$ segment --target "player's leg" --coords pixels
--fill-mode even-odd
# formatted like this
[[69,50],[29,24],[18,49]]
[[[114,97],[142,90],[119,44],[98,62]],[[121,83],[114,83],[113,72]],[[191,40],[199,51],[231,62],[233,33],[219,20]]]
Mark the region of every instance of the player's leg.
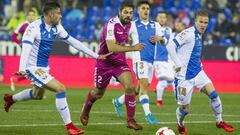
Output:
[[89,114],[92,107],[96,100],[100,99],[104,95],[105,91],[106,88],[109,83],[111,78],[112,78],[112,73],[108,71],[110,70],[107,68],[95,68],[95,72],[94,76],[95,80],[95,88],[94,90],[90,90],[88,94],[87,99],[86,98],[85,103],[82,108],[82,112],[80,118],[81,123],[85,126],[88,124]]
[[223,128],[226,132],[232,132],[234,129],[231,125],[227,124],[222,118],[222,103],[220,97],[218,95],[216,90],[213,85],[211,81],[205,73],[205,72],[201,71],[197,77],[198,81],[197,84],[199,85],[197,86],[201,91],[202,92],[208,96],[210,100],[210,105],[215,115],[216,122],[216,126],[219,128]]
[[142,128],[142,126],[138,125],[135,120],[134,118],[135,114],[136,102],[135,93],[135,89],[133,80],[132,75],[130,71],[124,71],[126,72],[122,72],[118,77],[119,82],[122,84],[125,90],[125,102],[127,114],[127,127],[136,130],[141,130]]
[[37,100],[41,100],[43,96],[44,92],[44,90],[40,89],[35,85],[34,84],[33,88],[26,89],[13,95],[9,94],[5,94],[4,99],[5,102],[4,107],[5,111],[8,112],[11,106],[15,103],[21,101],[25,101],[33,99]]
[[164,105],[163,100],[163,95],[164,91],[167,87],[171,86],[174,79],[174,75],[173,71],[172,66],[171,64],[167,62],[162,62],[158,61],[154,63],[155,75],[158,81],[157,85],[156,86],[156,87],[157,105],[158,106],[160,107]]
[[187,115],[188,115],[190,103],[192,95],[193,89],[193,85],[191,81],[192,80],[175,80],[175,92],[177,101],[179,105],[176,110],[177,126],[178,132],[181,134],[187,134],[187,130],[184,124],[184,120]]
[[67,101],[66,96],[66,90],[65,86],[55,79],[51,79],[46,85],[42,86],[47,89],[56,93],[56,99],[55,104],[56,102],[56,107],[63,120],[65,125],[67,129],[68,134],[83,134],[84,132],[84,131],[76,127],[73,123],[71,119],[70,112]]
[[150,110],[149,103],[149,97],[147,93],[148,91],[148,87],[151,82],[153,73],[153,65],[149,63],[142,61],[141,62],[137,62],[134,70],[138,79],[139,89],[140,89],[139,94],[139,100],[143,108],[146,118],[147,121],[151,124],[157,124],[158,122],[153,116]]

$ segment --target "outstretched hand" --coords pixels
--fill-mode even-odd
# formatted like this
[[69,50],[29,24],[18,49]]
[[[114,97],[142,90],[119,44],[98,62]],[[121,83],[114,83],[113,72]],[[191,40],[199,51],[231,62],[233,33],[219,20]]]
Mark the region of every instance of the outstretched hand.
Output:
[[24,71],[18,71],[20,72],[16,72],[15,75],[17,75],[25,77],[26,76],[26,72]]
[[139,43],[135,45],[134,46],[134,51],[142,51],[140,50],[144,49],[144,44],[140,43]]
[[99,55],[97,58],[97,59],[102,60],[106,59],[107,57],[113,53],[114,52],[110,52],[108,53],[103,55]]

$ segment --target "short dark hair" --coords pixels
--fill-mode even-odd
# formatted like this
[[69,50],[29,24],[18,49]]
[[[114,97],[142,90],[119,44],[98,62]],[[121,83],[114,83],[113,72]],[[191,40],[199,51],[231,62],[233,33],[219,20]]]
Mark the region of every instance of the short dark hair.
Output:
[[160,11],[156,14],[158,15],[159,14],[166,14],[164,15],[168,16],[168,12],[164,11]]
[[130,2],[125,1],[123,2],[122,3],[120,7],[120,11],[122,11],[125,7],[129,7],[133,9],[134,9],[134,5]]
[[31,10],[30,8],[27,12],[28,15],[30,12],[33,12],[35,15],[36,11],[35,10],[31,8]]
[[59,3],[55,1],[50,1],[52,2],[46,2],[43,7],[42,9],[43,13],[44,14],[48,14],[49,11],[54,9],[61,8],[60,4]]
[[150,7],[151,6],[149,2],[145,0],[141,1],[139,1],[137,5],[137,7],[139,7],[144,4],[150,5],[148,6]]
[[209,15],[207,14],[209,13],[203,10],[199,10],[201,11],[198,11],[195,18],[199,17],[200,16],[208,17]]

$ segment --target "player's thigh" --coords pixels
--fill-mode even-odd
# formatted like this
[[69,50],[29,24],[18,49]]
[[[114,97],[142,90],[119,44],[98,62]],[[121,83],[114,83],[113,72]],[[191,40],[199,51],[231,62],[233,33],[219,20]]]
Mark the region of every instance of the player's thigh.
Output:
[[100,91],[104,92],[110,81],[113,75],[112,76],[112,72],[111,69],[105,68],[103,68],[95,67],[94,78],[94,85],[96,89],[95,91],[98,93],[100,93],[96,91]]
[[45,85],[53,79],[55,78],[53,77],[49,74],[49,70],[47,68],[33,67],[29,67],[31,68],[27,68],[26,72],[27,78],[31,81],[32,81],[33,84],[39,87],[43,87]]
[[214,86],[213,86],[212,82],[203,70],[201,71],[200,71],[198,75],[195,77],[194,82],[195,80],[195,85],[199,90],[208,95],[208,93],[210,93],[215,90]]
[[174,87],[176,88],[175,91],[177,101],[179,105],[186,105],[190,104],[192,96],[193,89],[194,85],[192,80],[177,80],[177,83],[175,83],[176,86]]
[[44,84],[44,88],[45,88],[51,91],[58,93],[65,92],[66,89],[64,85],[57,80],[53,78],[53,79],[49,81],[45,86]]
[[141,62],[136,62],[134,65],[134,71],[138,80],[143,79],[147,79],[149,84],[150,83],[151,83],[153,75],[153,65],[150,63],[143,61],[139,61]]
[[118,81],[122,84],[127,93],[131,93],[135,91],[134,81],[133,80],[132,73],[130,71],[126,71],[124,72],[117,77]]

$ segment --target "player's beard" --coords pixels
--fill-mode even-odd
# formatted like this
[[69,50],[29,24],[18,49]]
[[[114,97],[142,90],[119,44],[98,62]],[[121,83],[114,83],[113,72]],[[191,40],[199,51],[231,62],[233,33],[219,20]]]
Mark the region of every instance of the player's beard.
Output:
[[125,25],[131,22],[131,18],[130,17],[122,18],[121,16],[120,20],[123,25]]

